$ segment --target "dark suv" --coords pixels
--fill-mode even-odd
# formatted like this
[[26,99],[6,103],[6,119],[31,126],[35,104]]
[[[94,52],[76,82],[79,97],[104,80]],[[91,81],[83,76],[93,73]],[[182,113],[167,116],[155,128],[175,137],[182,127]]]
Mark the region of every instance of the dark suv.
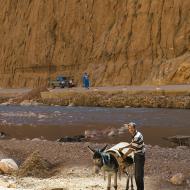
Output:
[[59,76],[55,78],[57,79],[55,80],[50,81],[50,86],[53,88],[58,87],[62,88],[66,87],[70,88],[75,86],[73,82],[73,78],[72,80],[71,77]]

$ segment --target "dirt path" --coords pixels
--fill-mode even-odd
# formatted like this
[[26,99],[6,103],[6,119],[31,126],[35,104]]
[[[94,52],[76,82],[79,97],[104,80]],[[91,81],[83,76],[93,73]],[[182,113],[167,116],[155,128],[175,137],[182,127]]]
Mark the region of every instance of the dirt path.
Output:
[[[190,84],[185,84],[183,85],[159,85],[161,86],[155,85],[157,86],[149,85],[130,86],[113,86],[95,87],[89,87],[91,88],[87,91],[116,91],[122,90],[125,91],[150,91],[159,90],[163,90],[168,91],[166,90],[177,91],[189,91],[190,89]],[[12,96],[27,93],[32,89],[26,88],[0,88],[0,94],[5,96],[12,95]],[[73,88],[59,88],[51,89],[52,92],[71,91],[79,92],[86,91],[86,89],[82,87],[75,87]]]
[[[58,176],[54,176],[50,178],[42,179],[30,177],[20,178],[12,178],[12,185],[11,185],[10,181],[8,186],[4,181],[4,186],[0,186],[0,189],[13,186],[17,189],[21,189],[42,190],[62,190],[99,190],[106,189],[107,179],[105,181],[102,173],[95,175],[91,167],[68,167],[70,168],[66,168],[62,169]],[[156,190],[160,189],[160,182],[158,177],[147,177],[146,175],[145,180],[145,186],[146,190]],[[126,179],[125,175],[120,176],[122,177],[118,181],[118,190],[124,190],[126,185]],[[161,188],[164,190],[168,190],[168,185],[167,188]],[[134,190],[136,190],[136,186],[135,186]],[[1,179],[3,177],[1,176],[0,176]],[[6,188],[9,189],[11,188]]]
[[[19,190],[102,190],[106,190],[107,178],[105,181],[102,174],[103,173],[96,175],[94,174],[92,168],[80,167],[70,167],[72,168],[63,169],[59,175],[44,179],[36,178],[32,177],[18,178],[12,178],[12,186],[11,183],[4,182],[4,187],[1,182],[0,189],[1,190],[12,190],[10,189]],[[159,176],[145,176],[145,189],[148,190],[188,190],[188,188],[184,188],[184,186],[175,186],[168,183],[162,181]],[[118,181],[118,190],[124,190],[126,186],[126,179],[124,175],[122,175],[120,180],[119,178]],[[136,186],[134,184],[134,190],[136,190]],[[113,188],[113,180],[112,182],[112,190]],[[11,186],[15,188],[10,188]],[[1,176],[0,176],[1,179],[3,177]]]
[[190,84],[186,84],[184,85],[165,85],[157,86],[159,85],[154,86],[150,85],[132,86],[114,86],[96,87],[90,87],[90,89],[86,89],[81,87],[67,88],[59,89],[61,88],[57,88],[50,90],[54,92],[69,91],[74,91],[78,92],[87,91],[120,91],[120,90],[127,91],[152,91],[156,90],[175,91],[186,91],[190,90]]
[[[50,179],[45,179],[43,180],[31,178],[25,178],[21,183],[23,187],[26,183],[28,188],[34,189],[37,187],[41,190],[49,190],[57,188],[62,188],[65,190],[99,190],[106,189],[107,180],[104,180],[103,176],[102,174],[96,175],[95,175],[91,169],[92,168],[76,167],[78,168],[74,167],[73,168],[67,169],[64,170],[64,174],[61,175],[63,176],[55,177],[54,177]],[[149,177],[145,177],[145,182],[146,190],[156,190],[157,188],[155,185],[155,181],[149,178]],[[121,176],[121,180],[118,180],[118,190],[123,190],[125,189],[126,181],[125,176]]]

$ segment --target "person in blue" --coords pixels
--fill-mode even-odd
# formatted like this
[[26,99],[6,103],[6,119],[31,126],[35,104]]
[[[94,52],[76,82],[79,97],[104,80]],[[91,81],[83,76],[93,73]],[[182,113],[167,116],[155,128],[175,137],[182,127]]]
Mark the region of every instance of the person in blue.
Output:
[[88,74],[85,72],[83,76],[83,87],[87,89],[89,89],[89,87],[90,83]]

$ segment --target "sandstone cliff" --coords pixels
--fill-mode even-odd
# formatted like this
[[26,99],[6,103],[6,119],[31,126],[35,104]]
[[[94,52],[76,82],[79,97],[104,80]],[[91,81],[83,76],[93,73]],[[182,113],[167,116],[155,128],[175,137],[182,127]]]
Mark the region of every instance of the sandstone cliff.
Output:
[[190,83],[190,0],[0,0],[0,65],[0,86],[11,87],[33,87],[45,85],[49,77],[53,78],[59,74],[71,75],[80,84],[82,72],[86,71],[90,74],[90,78],[93,85],[118,85],[147,84]]

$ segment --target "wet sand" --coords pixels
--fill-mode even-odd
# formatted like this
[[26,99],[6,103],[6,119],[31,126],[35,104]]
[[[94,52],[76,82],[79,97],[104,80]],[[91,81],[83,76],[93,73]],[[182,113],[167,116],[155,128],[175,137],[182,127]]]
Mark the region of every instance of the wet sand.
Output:
[[[100,125],[100,126],[97,125],[93,127],[92,126],[88,127],[89,126],[0,126],[0,130],[6,133],[7,135],[6,139],[9,139],[14,138],[22,140],[27,139],[31,139],[35,138],[44,139],[55,141],[60,138],[67,136],[72,136],[84,134],[85,130],[97,130],[101,131],[106,129],[111,126],[104,126]],[[175,127],[171,128],[172,127],[166,127],[162,128],[158,127],[139,127],[139,130],[143,133],[146,144],[157,145],[165,147],[168,147],[172,145],[171,143],[163,139],[163,137],[168,137],[178,135],[189,135],[190,137],[190,129],[187,127],[183,127],[179,128]],[[107,136],[100,136],[93,139],[88,139],[88,141],[100,143],[109,143],[114,144],[123,141],[130,141],[131,137],[128,133],[124,133],[124,134],[112,136],[111,137]],[[110,127],[113,128],[114,128],[114,126]]]

